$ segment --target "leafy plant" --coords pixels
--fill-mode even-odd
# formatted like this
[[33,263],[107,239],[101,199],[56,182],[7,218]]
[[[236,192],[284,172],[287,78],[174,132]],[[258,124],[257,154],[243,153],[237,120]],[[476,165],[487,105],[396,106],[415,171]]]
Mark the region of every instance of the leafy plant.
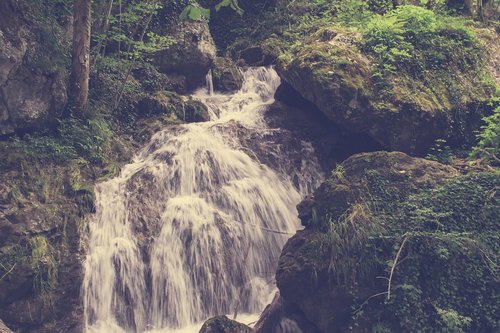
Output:
[[478,135],[478,143],[471,153],[471,157],[479,157],[500,165],[500,95],[497,90],[497,95],[490,100],[490,105],[493,109],[493,114],[483,118],[485,124],[481,127],[481,131]]
[[445,164],[451,164],[453,161],[453,153],[449,145],[448,146],[446,140],[440,139],[438,139],[433,147],[431,147],[430,152],[426,157],[427,159],[439,162]]
[[190,4],[182,11],[179,17],[180,21],[192,20],[192,21],[209,20],[210,18],[210,9],[205,8],[201,6],[198,4]]
[[[180,13],[179,19],[182,21],[190,20],[195,21],[206,20],[210,20],[210,9],[203,7],[197,3],[193,3],[186,6],[184,10]],[[235,11],[239,16],[243,15],[244,11],[238,4],[238,0],[223,0],[214,6],[217,13],[219,11],[224,7],[228,7]]]
[[54,254],[55,249],[54,249],[45,236],[36,236],[30,239],[31,257],[31,263],[34,274],[34,281],[33,279],[34,288],[42,295],[52,290],[56,287],[57,282],[58,264]]

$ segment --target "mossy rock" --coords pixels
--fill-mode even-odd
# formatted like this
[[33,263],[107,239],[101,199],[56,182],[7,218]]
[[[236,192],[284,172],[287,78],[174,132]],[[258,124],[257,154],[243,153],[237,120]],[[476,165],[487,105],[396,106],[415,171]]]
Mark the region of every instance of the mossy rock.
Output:
[[305,215],[307,228],[290,239],[283,250],[277,273],[277,283],[283,298],[295,307],[322,332],[485,332],[494,332],[499,330],[499,283],[497,274],[500,233],[500,199],[497,193],[500,183],[500,174],[496,172],[461,175],[451,167],[399,153],[367,153],[353,156],[338,167],[331,176],[316,192],[313,200],[304,206],[311,211]]
[[[450,67],[428,71],[425,78],[420,78],[401,70],[384,79],[389,88],[381,88],[377,78],[375,58],[361,47],[363,36],[359,33],[335,27],[322,27],[299,43],[281,52],[277,69],[281,77],[306,99],[312,102],[332,121],[343,126],[353,132],[368,134],[386,148],[423,156],[436,140],[453,138],[461,144],[473,137],[473,130],[479,126],[479,121],[484,112],[483,106],[494,92],[492,86],[477,69],[464,70]],[[449,32],[449,39],[460,38]],[[410,63],[409,67],[421,65]]]
[[238,90],[242,87],[243,81],[243,76],[240,70],[230,59],[226,58],[222,58],[218,57],[215,61],[213,72],[213,79],[214,89],[218,91],[225,92],[233,92]]
[[210,114],[206,105],[199,101],[192,99],[188,99],[184,104],[182,109],[176,109],[176,113],[179,119],[188,122],[202,122],[210,120]]

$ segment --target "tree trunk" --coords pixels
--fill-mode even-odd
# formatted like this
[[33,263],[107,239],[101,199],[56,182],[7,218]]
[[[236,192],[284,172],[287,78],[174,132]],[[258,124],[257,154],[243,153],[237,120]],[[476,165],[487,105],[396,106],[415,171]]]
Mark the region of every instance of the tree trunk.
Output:
[[90,55],[91,12],[91,0],[75,0],[73,12],[73,32],[72,55],[72,64],[70,82],[69,110],[71,114],[76,116],[81,117],[86,113],[87,108],[89,87]]

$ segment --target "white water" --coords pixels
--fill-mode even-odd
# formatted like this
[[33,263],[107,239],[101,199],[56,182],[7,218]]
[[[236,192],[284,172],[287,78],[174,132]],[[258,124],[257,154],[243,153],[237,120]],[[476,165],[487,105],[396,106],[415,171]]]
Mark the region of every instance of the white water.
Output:
[[[300,184],[292,185],[290,174],[273,170],[260,163],[251,149],[243,147],[236,133],[257,133],[257,141],[268,131],[262,115],[267,105],[271,104],[280,81],[274,70],[263,68],[247,69],[243,88],[233,95],[214,94],[210,89],[197,92],[194,96],[208,105],[213,118],[209,122],[184,125],[167,129],[154,135],[150,143],[135,157],[134,162],[124,167],[120,176],[96,186],[97,211],[89,225],[88,254],[85,263],[83,296],[86,331],[95,333],[166,332],[191,333],[199,331],[200,323],[212,316],[224,314],[255,314],[252,318],[241,316],[242,321],[253,321],[269,301],[275,289],[274,274],[278,257],[287,238],[300,227],[295,206],[306,192],[320,184],[322,175],[310,145],[304,142],[300,148],[303,158],[295,174]],[[254,142],[259,146],[268,142]]]

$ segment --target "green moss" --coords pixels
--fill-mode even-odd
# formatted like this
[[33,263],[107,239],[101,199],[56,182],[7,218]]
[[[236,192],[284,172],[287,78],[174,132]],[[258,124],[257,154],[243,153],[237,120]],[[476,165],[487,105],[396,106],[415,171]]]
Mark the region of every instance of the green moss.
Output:
[[58,262],[56,258],[57,252],[45,236],[36,236],[30,239],[29,243],[31,251],[31,264],[34,275],[33,284],[34,289],[40,294],[48,294],[57,286]]
[[[330,277],[337,284],[351,286],[370,283],[369,276],[391,277],[391,289],[383,283],[379,290],[380,294],[367,301],[356,287],[351,290],[356,303],[351,330],[356,331],[353,327],[362,327],[367,324],[387,332],[493,332],[499,329],[498,311],[499,295],[491,291],[498,290],[498,271],[500,247],[499,219],[500,213],[500,198],[497,193],[500,186],[500,172],[470,174],[457,177],[436,188],[414,187],[408,197],[398,197],[390,181],[374,170],[365,172],[366,193],[361,202],[352,205],[339,220],[324,218],[331,225],[321,238],[319,258],[329,258]],[[394,267],[393,275],[388,272]]]
[[0,282],[5,278],[12,273],[17,265],[28,261],[29,257],[28,249],[24,246],[15,244],[6,246],[0,249]]

